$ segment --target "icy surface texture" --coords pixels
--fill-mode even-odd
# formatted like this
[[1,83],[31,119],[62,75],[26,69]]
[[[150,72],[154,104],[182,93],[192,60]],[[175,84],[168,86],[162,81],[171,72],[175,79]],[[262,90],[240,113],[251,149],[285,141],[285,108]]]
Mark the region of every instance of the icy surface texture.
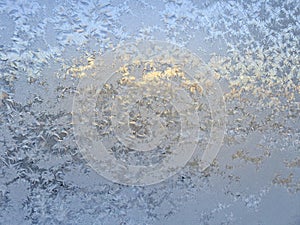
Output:
[[[298,0],[266,1],[205,1],[188,0],[152,1],[134,0],[130,1],[108,0],[99,1],[77,0],[64,1],[40,0],[20,0],[16,1],[0,0],[0,224],[129,224],[253,224],[257,225],[278,224],[300,225],[300,76],[299,72],[300,38],[300,8]],[[123,42],[141,40],[139,39],[168,41],[196,53],[213,69],[215,77],[223,89],[227,113],[226,133],[219,153],[213,164],[205,171],[200,170],[197,160],[192,160],[177,174],[158,184],[144,187],[123,185],[110,182],[89,167],[75,143],[72,121],[72,104],[77,85],[83,75],[82,71],[92,65],[95,58]]]

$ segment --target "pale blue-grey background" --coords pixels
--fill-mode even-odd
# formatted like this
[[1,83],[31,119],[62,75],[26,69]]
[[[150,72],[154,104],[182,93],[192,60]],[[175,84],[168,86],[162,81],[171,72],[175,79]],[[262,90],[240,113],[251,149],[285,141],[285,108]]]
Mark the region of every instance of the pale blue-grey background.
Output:
[[[0,224],[6,225],[23,224],[185,224],[232,224],[267,225],[300,224],[300,168],[299,77],[300,9],[298,0],[266,1],[216,1],[212,0],[128,1],[109,0],[101,1],[50,1],[24,0],[16,1],[0,0],[0,220]],[[228,112],[228,122],[224,143],[214,165],[203,173],[189,165],[177,175],[159,184],[146,187],[127,187],[107,181],[86,165],[74,141],[71,121],[72,99],[79,78],[67,73],[71,66],[85,64],[88,57],[103,53],[123,41],[133,41],[138,39],[150,39],[168,41],[185,47],[198,54],[221,75],[218,79],[223,89]],[[241,97],[232,97],[237,90],[243,90]]]

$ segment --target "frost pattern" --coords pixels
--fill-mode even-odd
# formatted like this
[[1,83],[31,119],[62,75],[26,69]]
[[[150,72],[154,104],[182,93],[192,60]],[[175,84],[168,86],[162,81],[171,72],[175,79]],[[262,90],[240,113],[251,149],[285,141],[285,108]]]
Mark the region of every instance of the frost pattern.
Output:
[[[299,61],[300,49],[299,0],[237,1],[198,0],[132,1],[107,0],[101,1],[72,0],[68,1],[52,1],[0,0],[0,224],[197,224],[248,224],[250,219],[252,224],[299,224],[300,178],[299,168],[300,136],[299,112],[300,88]],[[227,107],[228,121],[225,139],[219,155],[210,168],[200,172],[197,155],[176,175],[158,185],[146,187],[133,187],[114,184],[104,179],[88,167],[74,141],[71,110],[73,97],[83,68],[89,68],[96,57],[125,41],[135,41],[139,39],[168,41],[188,48],[199,55],[214,69],[214,75],[222,87]]]

